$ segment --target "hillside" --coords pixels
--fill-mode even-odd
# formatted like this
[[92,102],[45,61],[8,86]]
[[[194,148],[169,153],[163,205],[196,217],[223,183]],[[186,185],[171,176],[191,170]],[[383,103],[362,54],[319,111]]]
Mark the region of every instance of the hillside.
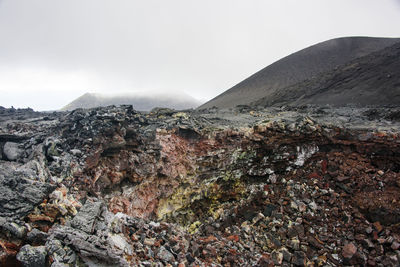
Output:
[[257,101],[251,104],[267,106],[276,105],[274,106],[288,105],[297,106],[307,104],[313,104],[322,105],[327,104],[337,106],[345,104],[351,104],[361,106],[371,105],[378,106],[382,106],[387,105],[396,106],[400,105],[400,42],[394,45],[360,58],[354,60],[333,70],[321,74],[313,78],[285,88]]
[[159,107],[175,109],[186,109],[199,107],[198,106],[202,103],[188,95],[182,94],[142,94],[144,93],[136,94],[104,95],[91,93],[87,93],[73,101],[61,109],[62,111],[73,110],[79,108],[88,108],[101,107],[113,105],[117,106],[122,105],[132,105],[134,109],[142,111],[148,111],[156,107]]
[[251,76],[220,95],[201,106],[198,108],[209,108],[214,106],[222,108],[233,107],[237,105],[249,104],[262,99],[267,99],[283,89],[287,87],[303,81],[312,79],[322,73],[332,71],[336,68],[348,63],[354,60],[392,45],[399,41],[400,39],[396,38],[351,37],[344,37],[330,40],[314,45],[292,54],[270,65]]

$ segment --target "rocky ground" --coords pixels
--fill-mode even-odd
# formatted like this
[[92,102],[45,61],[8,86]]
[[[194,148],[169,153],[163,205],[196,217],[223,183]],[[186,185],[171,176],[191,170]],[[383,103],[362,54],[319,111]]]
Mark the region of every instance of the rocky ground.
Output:
[[138,113],[128,105],[58,113],[42,113],[26,110],[0,108],[0,258],[2,266],[281,266],[400,266],[400,109],[392,108],[313,107],[254,109],[244,106],[229,110],[177,111],[159,108],[149,113]]

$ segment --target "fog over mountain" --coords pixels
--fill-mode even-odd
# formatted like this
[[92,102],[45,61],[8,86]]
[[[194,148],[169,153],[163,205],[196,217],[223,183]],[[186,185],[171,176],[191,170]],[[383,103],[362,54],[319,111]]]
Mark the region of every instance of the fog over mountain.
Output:
[[148,111],[156,107],[176,109],[186,109],[195,108],[199,106],[201,102],[190,96],[183,93],[179,94],[175,93],[170,94],[150,93],[143,92],[139,93],[110,94],[86,93],[62,108],[61,110],[73,110],[79,108],[86,108],[103,107],[113,105],[117,106],[122,105],[132,105],[134,109],[142,111]]

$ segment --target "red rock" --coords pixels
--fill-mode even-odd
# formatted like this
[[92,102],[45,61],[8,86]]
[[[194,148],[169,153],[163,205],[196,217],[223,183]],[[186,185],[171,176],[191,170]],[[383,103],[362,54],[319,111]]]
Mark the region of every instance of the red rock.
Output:
[[374,241],[378,240],[379,236],[378,238],[378,234],[377,231],[373,231],[373,240],[376,240]]
[[138,241],[138,237],[134,234],[131,235],[131,240],[135,242]]
[[258,262],[258,266],[263,267],[273,267],[274,265],[273,261],[271,259],[269,254],[263,254],[260,258]]
[[15,261],[15,256],[18,252],[19,248],[20,250],[21,245],[15,244],[11,242],[0,240],[0,246],[1,250],[0,255],[0,265],[3,266],[23,266],[18,264],[20,263]]
[[156,240],[154,244],[155,247],[160,247],[162,240]]
[[340,182],[342,182],[350,179],[350,177],[346,176],[340,176],[336,177],[336,180]]
[[318,173],[314,172],[308,175],[309,180],[310,179],[316,179],[314,178],[318,179],[322,179],[322,178]]
[[101,149],[99,149],[95,151],[91,156],[87,157],[86,162],[87,167],[89,168],[93,168],[93,167],[97,166],[98,163],[100,159],[101,153],[102,152]]
[[53,219],[53,221],[54,221],[56,217],[60,214],[60,212],[56,205],[53,205],[49,204],[45,206],[43,210],[44,215],[45,215]]
[[381,222],[377,221],[373,223],[373,225],[379,234],[383,229],[383,228],[380,223]]
[[229,249],[229,251],[228,252],[233,255],[238,255],[238,254],[237,250],[233,249]]
[[342,252],[342,256],[347,259],[351,259],[357,251],[357,248],[353,243],[349,243],[343,247]]
[[211,235],[205,238],[200,238],[199,240],[204,243],[209,243],[214,242],[219,240],[215,237],[215,236]]
[[54,218],[49,217],[49,216],[38,214],[30,214],[27,216],[30,221],[32,222],[43,221],[54,222]]
[[67,195],[68,191],[69,190],[65,187],[61,187],[57,189],[62,193],[64,197]]
[[328,163],[327,160],[322,160],[321,165],[321,170],[323,174],[326,174],[327,172],[327,167]]
[[237,235],[232,235],[227,238],[227,239],[232,241],[237,242],[239,241],[239,236]]
[[154,239],[146,238],[145,238],[143,242],[144,245],[149,246],[153,246],[155,244],[155,240]]
[[383,244],[385,243],[386,239],[384,238],[379,238],[377,239],[378,243]]

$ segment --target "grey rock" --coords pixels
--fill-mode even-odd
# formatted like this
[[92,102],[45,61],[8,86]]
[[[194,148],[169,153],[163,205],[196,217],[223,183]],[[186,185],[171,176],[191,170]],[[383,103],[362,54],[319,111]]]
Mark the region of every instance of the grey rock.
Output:
[[49,255],[52,257],[55,262],[63,262],[65,257],[67,254],[67,252],[65,250],[63,245],[60,240],[53,239],[49,239],[46,243],[45,245]]
[[269,203],[265,206],[263,213],[265,216],[269,217],[273,214],[271,213],[277,209],[277,206]]
[[65,266],[62,264],[66,264],[68,266],[76,266],[77,260],[78,258],[76,254],[69,246],[65,246],[60,240],[54,239],[49,238],[45,245],[48,252],[48,255],[54,260],[53,264],[55,263],[60,264],[55,266]]
[[48,233],[43,232],[35,228],[27,234],[27,239],[29,243],[34,244],[41,244],[45,243],[49,235],[48,234]]
[[43,182],[47,182],[50,181],[51,176],[50,172],[48,168],[48,163],[43,153],[43,144],[36,146],[33,150],[30,156],[30,160],[23,165],[19,167],[16,169],[16,173],[17,173],[22,176],[27,177],[30,179],[39,181]]
[[174,255],[170,252],[163,246],[161,246],[157,254],[157,257],[165,262],[173,262],[175,259]]
[[6,219],[7,218],[0,217],[0,229],[1,229],[3,233],[8,233],[15,237],[19,239],[23,239],[26,235],[27,230],[25,226],[17,224],[16,222],[11,222]]
[[55,186],[47,183],[35,181],[16,171],[7,172],[2,170],[10,167],[4,163],[0,163],[0,217],[6,217],[14,219],[22,219],[34,209],[34,207],[41,203],[44,198],[48,196],[51,191],[55,189]]
[[45,245],[47,250],[49,253],[50,254],[58,254],[62,256],[62,257],[66,255],[65,250],[64,252],[63,246],[60,240],[54,239],[49,239],[46,243]]
[[116,248],[124,252],[125,252],[133,250],[131,249],[129,244],[123,236],[119,234],[115,235],[111,235],[110,238],[109,243],[113,245]]
[[314,211],[318,208],[317,204],[313,201],[308,204],[309,208],[313,210]]
[[30,245],[24,245],[20,250],[16,257],[18,261],[20,261],[24,266],[29,267],[42,267],[46,265],[46,258],[47,254],[45,246],[42,246],[34,247]]
[[53,262],[51,266],[52,267],[69,267],[70,265],[62,263],[57,262]]
[[288,241],[288,246],[294,250],[299,250],[300,248],[300,242],[298,238],[294,238]]
[[293,256],[292,259],[292,264],[295,266],[306,266],[306,262],[307,258],[304,252],[300,251],[295,251]]
[[281,265],[283,260],[283,253],[279,252],[281,251],[273,250],[271,253],[271,257],[273,262],[274,262],[275,265]]
[[23,150],[19,148],[19,144],[14,142],[7,142],[4,144],[3,151],[4,154],[8,160],[13,161],[17,160],[21,155],[23,152]]
[[161,223],[152,221],[148,224],[154,228],[156,228],[160,227],[160,224]]
[[288,250],[288,249],[284,247],[280,249],[279,248],[279,253],[280,251],[283,255],[283,260],[288,261],[286,262],[290,262],[292,257],[292,255]]
[[77,149],[73,149],[69,151],[75,156],[80,155],[82,154],[81,150]]
[[33,180],[36,180],[42,182],[48,182],[51,176],[49,172],[45,166],[45,164],[43,161],[34,159],[30,161],[18,168],[15,172],[22,176],[28,177]]
[[[106,233],[97,232],[97,235],[91,235],[81,230],[72,228],[67,226],[59,226],[51,228],[51,233],[50,240],[59,240],[70,247],[75,251],[78,251],[84,262],[92,266],[100,265],[101,266],[119,266],[124,264],[125,260],[113,250],[111,245],[105,237]],[[53,246],[48,242],[52,252],[58,254],[63,253],[58,246]]]
[[101,212],[101,208],[103,207],[103,203],[101,202],[95,202],[87,201],[85,204],[71,222],[71,226],[82,231],[89,234],[94,232],[94,225],[98,218]]

